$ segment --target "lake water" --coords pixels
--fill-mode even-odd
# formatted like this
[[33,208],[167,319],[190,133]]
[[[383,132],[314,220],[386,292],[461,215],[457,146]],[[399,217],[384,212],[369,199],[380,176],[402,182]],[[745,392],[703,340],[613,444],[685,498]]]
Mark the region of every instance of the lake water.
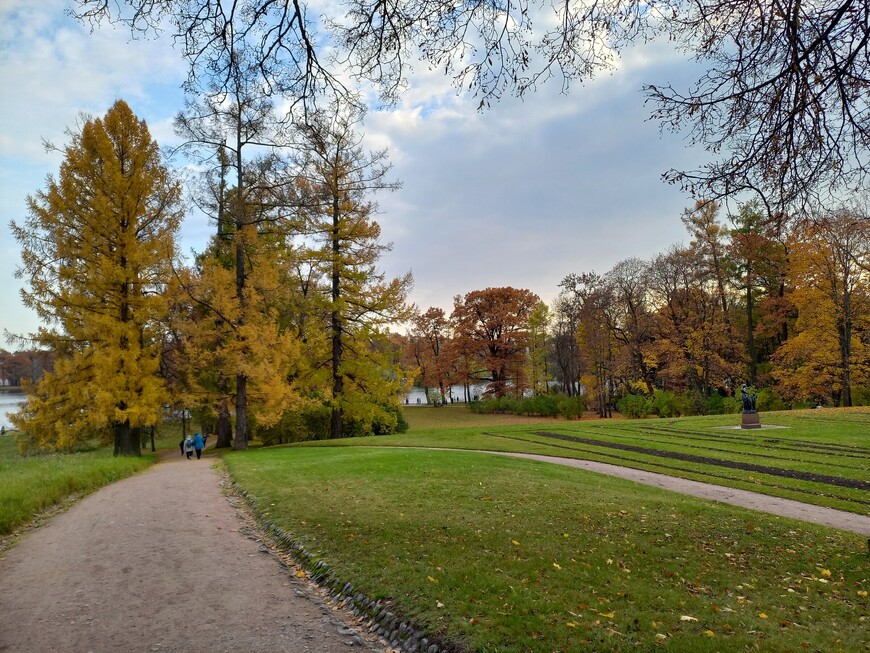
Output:
[[12,393],[0,392],[0,425],[4,426],[8,429],[11,428],[11,423],[6,414],[8,412],[16,412],[25,399],[25,395],[20,393]]
[[[414,386],[406,398],[406,405],[426,405],[426,396],[422,388]],[[483,383],[481,384],[472,384],[470,387],[471,399],[482,397],[487,385]],[[457,401],[464,401],[464,390],[462,385],[455,385],[450,388],[453,398]],[[430,387],[430,397],[433,402],[438,395],[438,390]]]

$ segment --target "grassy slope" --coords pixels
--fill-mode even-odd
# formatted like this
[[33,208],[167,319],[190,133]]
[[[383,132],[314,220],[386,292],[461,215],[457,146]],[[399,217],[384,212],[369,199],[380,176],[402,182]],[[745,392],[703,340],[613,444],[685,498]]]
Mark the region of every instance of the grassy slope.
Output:
[[13,435],[0,436],[0,536],[9,534],[30,521],[40,512],[60,503],[69,496],[91,491],[142,470],[154,462],[154,455],[144,455],[139,458],[113,457],[111,448],[105,447],[94,451],[72,454],[57,454],[25,457],[19,456]]
[[[433,632],[477,651],[642,650],[713,651],[767,650],[865,651],[870,638],[867,591],[870,587],[870,571],[864,538],[802,523],[706,502],[594,474],[531,462],[497,458],[483,454],[399,449],[291,447],[227,455],[226,460],[234,476],[271,518],[369,597],[393,599],[395,611]],[[406,436],[368,440],[365,444],[419,444],[492,448],[496,439],[480,433],[496,425],[499,433],[528,432],[529,424],[502,417],[499,425],[452,409],[411,409],[406,412],[414,430]],[[588,428],[595,423],[548,422],[546,428]],[[543,446],[506,440],[508,445],[533,449]],[[831,435],[847,443],[854,436]],[[684,430],[701,423],[687,421]]]
[[469,414],[465,408],[418,408],[405,411],[412,428],[406,435],[317,443],[322,446],[417,446],[521,451],[601,461],[749,490],[863,514],[870,514],[870,495],[865,488],[845,488],[810,480],[766,474],[751,470],[731,469],[698,461],[673,460],[662,456],[614,449],[607,446],[562,441],[535,435],[542,430],[609,444],[624,445],[772,467],[803,473],[810,472],[868,483],[870,479],[870,450],[867,433],[870,429],[870,411],[866,409],[785,412],[762,414],[763,423],[786,427],[771,430],[745,431],[721,428],[740,422],[736,415],[665,420],[585,420],[572,422],[498,416],[494,424],[486,424],[486,416]]

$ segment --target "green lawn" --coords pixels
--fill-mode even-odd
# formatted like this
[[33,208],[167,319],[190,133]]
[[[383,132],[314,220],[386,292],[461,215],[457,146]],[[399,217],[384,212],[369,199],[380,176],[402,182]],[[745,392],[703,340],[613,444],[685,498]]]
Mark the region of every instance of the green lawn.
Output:
[[[460,407],[406,409],[411,429],[408,434],[233,453],[224,457],[232,474],[263,514],[358,592],[389,603],[391,611],[432,635],[472,651],[867,651],[870,640],[870,561],[865,537],[684,496],[580,470],[477,453],[417,449],[427,447],[524,451],[602,460],[777,494],[866,513],[867,490],[836,485],[870,481],[867,445],[870,414],[867,410],[763,414],[761,422],[789,428],[755,431],[722,429],[740,416],[663,420],[544,420],[474,415]],[[722,461],[759,466],[775,473],[722,466]]]
[[19,455],[14,436],[9,434],[0,437],[0,536],[8,535],[33,519],[36,514],[61,502],[69,496],[91,491],[142,470],[154,462],[154,455],[145,455],[140,458],[113,457],[111,447],[104,447],[93,451],[70,454],[55,454],[23,457]]
[[320,443],[324,446],[368,445],[415,446],[520,451],[600,461],[754,491],[867,515],[870,511],[870,411],[866,409],[793,411],[761,414],[763,424],[783,428],[752,430],[725,428],[739,424],[740,415],[670,419],[627,420],[623,419],[568,421],[497,417],[494,424],[485,424],[486,416],[470,414],[464,407],[416,408],[405,411],[412,428],[406,435]]

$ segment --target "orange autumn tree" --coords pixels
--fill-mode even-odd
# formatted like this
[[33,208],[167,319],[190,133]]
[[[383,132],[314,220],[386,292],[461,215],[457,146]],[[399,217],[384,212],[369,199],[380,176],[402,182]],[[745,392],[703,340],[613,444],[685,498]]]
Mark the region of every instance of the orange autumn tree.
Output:
[[489,373],[490,381],[487,393],[499,397],[506,395],[509,380],[516,384],[520,379],[511,377],[511,371],[523,370],[529,344],[529,322],[540,299],[536,294],[528,290],[502,287],[469,292],[463,297],[455,298],[451,320],[454,331],[454,337],[463,351],[472,352]]
[[181,188],[162,163],[158,146],[144,121],[138,120],[128,105],[119,99],[103,118],[86,120],[67,146],[57,179],[49,176],[46,189],[29,198],[29,216],[24,223],[12,222],[12,231],[22,248],[22,267],[19,274],[27,279],[30,287],[22,291],[24,304],[34,309],[46,325],[32,338],[56,353],[55,369],[29,388],[27,403],[12,421],[38,448],[69,449],[95,436],[114,443],[115,455],[140,455],[140,429],[156,424],[168,394],[158,373],[161,322],[169,312],[164,290],[175,254],[175,235],[181,219]]
[[800,399],[828,399],[842,406],[851,406],[853,387],[870,382],[870,234],[870,226],[866,218],[853,212],[842,210],[819,219],[805,220],[791,233],[789,271],[794,290],[791,297],[798,311],[794,334],[776,351],[774,376],[784,397]]
[[426,312],[415,314],[411,319],[411,328],[409,333],[408,352],[420,371],[420,380],[429,403],[429,388],[437,388],[440,394],[438,400],[446,400],[448,388],[450,384],[451,358],[449,354],[449,321],[443,309],[431,306]]

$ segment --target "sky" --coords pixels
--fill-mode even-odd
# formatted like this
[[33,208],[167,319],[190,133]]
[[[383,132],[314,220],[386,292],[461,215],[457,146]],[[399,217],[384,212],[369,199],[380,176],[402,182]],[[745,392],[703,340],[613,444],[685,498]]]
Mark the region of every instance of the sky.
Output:
[[[679,216],[692,202],[685,192],[660,180],[669,168],[696,168],[704,159],[703,152],[689,148],[680,134],[660,133],[640,90],[644,83],[688,83],[691,70],[669,47],[655,44],[628,52],[617,69],[564,94],[556,82],[521,100],[508,98],[479,113],[476,98],[458,94],[446,77],[419,65],[409,90],[395,107],[368,113],[362,132],[370,149],[389,148],[393,179],[403,182],[401,190],[376,196],[383,240],[394,244],[380,264],[390,278],[412,271],[416,283],[409,299],[424,311],[432,305],[451,312],[454,296],[489,287],[510,286],[529,289],[550,305],[558,293],[558,284],[568,273],[606,272],[621,260],[633,257],[648,259],[688,239]],[[102,116],[119,97],[147,122],[153,137],[165,148],[178,142],[170,123],[185,101],[180,87],[188,67],[166,39],[132,40],[125,29],[106,27],[92,32],[69,17],[67,0],[0,0],[0,287],[0,332],[28,334],[40,326],[34,313],[21,305],[19,293],[23,281],[14,277],[21,258],[8,224],[27,218],[26,197],[45,187],[46,175],[57,173],[63,157],[42,147],[45,140],[61,147],[69,141],[65,130],[77,128],[81,115]],[[191,215],[182,226],[179,243],[183,252],[202,251],[213,228],[203,216]]]

